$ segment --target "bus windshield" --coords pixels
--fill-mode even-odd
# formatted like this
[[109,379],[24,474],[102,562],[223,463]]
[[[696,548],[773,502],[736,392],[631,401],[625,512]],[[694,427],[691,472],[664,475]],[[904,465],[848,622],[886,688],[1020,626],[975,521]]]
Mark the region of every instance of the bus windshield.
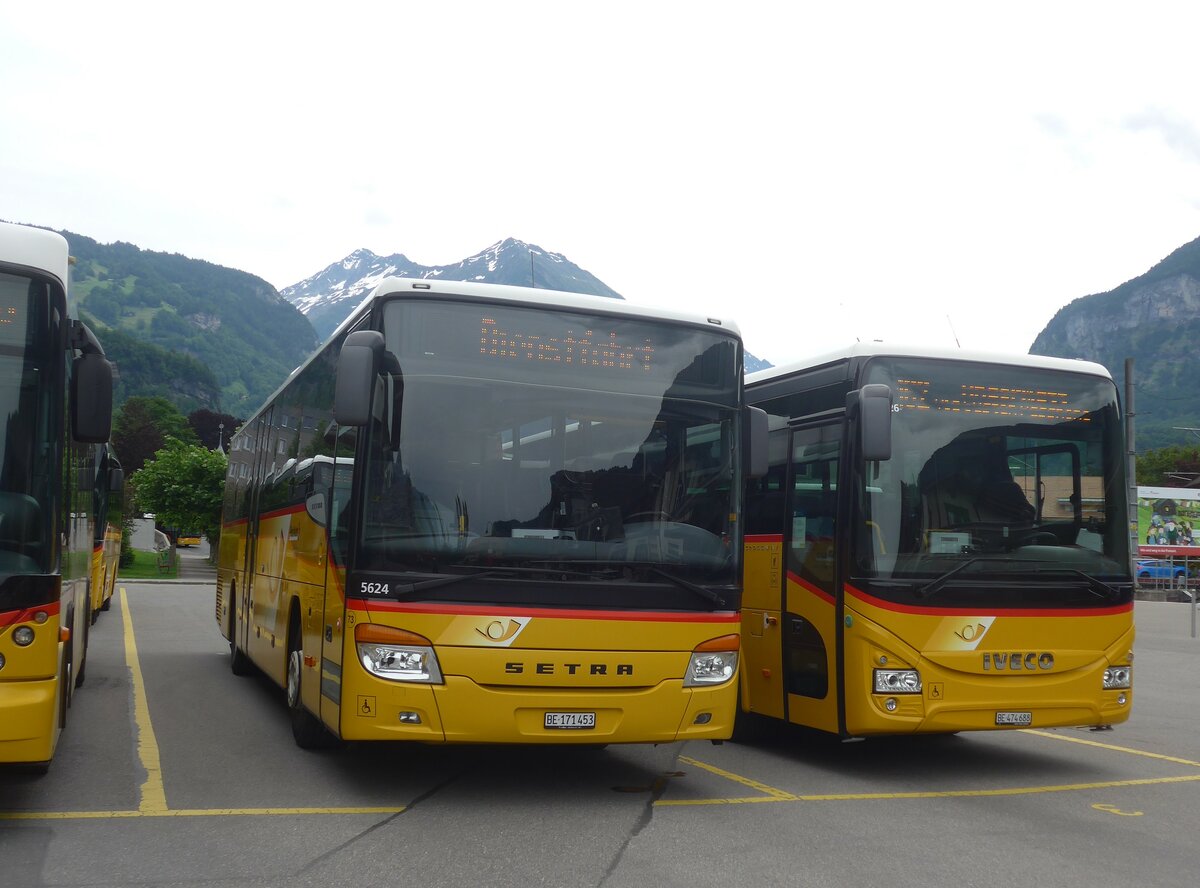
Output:
[[55,416],[49,406],[55,354],[45,314],[51,302],[46,293],[47,283],[24,276],[0,273],[0,574],[49,573],[51,564],[50,525],[53,510],[51,494]]
[[986,599],[999,601],[1114,602],[1129,595],[1127,517],[1120,510],[1124,482],[1123,444],[1114,384],[1103,377],[1026,367],[896,358],[873,359],[863,381],[887,384],[893,392],[892,459],[867,464],[855,482],[859,513],[852,544],[854,572],[882,598],[928,599],[932,605]]
[[517,580],[539,601],[552,602],[560,591],[577,603],[599,584],[619,585],[626,606],[640,602],[634,591],[639,584],[668,585],[691,607],[714,607],[713,586],[735,590],[739,565],[733,538],[739,495],[734,460],[738,396],[737,343],[731,336],[683,325],[516,306],[400,300],[385,303],[383,328],[392,367],[380,377],[366,443],[367,459],[356,565],[361,571],[410,572],[412,588],[451,588],[456,599],[483,600]]

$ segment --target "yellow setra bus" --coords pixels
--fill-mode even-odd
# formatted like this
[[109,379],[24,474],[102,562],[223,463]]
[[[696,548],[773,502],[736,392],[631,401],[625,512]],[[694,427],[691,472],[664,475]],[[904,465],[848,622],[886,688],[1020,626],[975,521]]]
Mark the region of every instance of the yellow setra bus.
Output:
[[746,398],[769,416],[769,471],[747,485],[740,733],[766,716],[849,738],[870,735],[1118,723],[1128,718],[1132,701],[1133,613],[1123,435],[1116,389],[1107,371],[1097,364],[1040,357],[941,352],[862,343],[841,352],[747,377]]
[[515,287],[388,278],[231,440],[220,546],[215,618],[230,647],[232,670],[241,675],[255,665],[285,689],[296,741],[304,748],[344,740],[586,744],[728,738],[735,712],[741,566],[740,499],[754,421],[742,407],[742,345],[729,321],[636,309],[623,301]]
[[91,608],[88,588],[95,528],[96,445],[108,440],[111,424],[112,370],[92,332],[68,314],[67,291],[69,260],[66,240],[53,232],[0,222],[0,761],[49,768],[74,690],[84,679]]

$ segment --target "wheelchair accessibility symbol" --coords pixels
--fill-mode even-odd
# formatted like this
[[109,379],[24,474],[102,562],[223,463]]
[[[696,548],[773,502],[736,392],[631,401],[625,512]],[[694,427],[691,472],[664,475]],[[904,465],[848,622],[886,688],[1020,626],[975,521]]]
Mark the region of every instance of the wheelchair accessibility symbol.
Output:
[[360,695],[357,698],[357,713],[359,717],[374,718],[376,714],[376,697]]

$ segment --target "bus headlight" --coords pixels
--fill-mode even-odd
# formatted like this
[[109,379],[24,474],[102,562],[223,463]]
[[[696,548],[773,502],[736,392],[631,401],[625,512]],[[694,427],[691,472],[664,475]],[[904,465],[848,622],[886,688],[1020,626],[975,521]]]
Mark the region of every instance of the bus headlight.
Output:
[[355,640],[359,659],[365,669],[377,677],[397,681],[442,684],[443,680],[436,654],[430,641],[419,635],[402,630],[368,624],[360,624],[355,627]]
[[1107,668],[1103,675],[1103,687],[1105,690],[1112,689],[1127,689],[1131,688],[1132,680],[1132,667],[1128,666],[1115,666]]
[[35,635],[34,630],[25,624],[16,628],[12,634],[12,639],[15,644],[22,647],[29,646],[33,642]]
[[736,673],[739,656],[740,640],[736,634],[708,640],[695,648],[688,663],[683,685],[685,687],[713,686],[726,683],[732,679]]
[[922,683],[919,671],[915,670],[893,669],[874,669],[874,692],[882,694],[918,694],[922,692]]

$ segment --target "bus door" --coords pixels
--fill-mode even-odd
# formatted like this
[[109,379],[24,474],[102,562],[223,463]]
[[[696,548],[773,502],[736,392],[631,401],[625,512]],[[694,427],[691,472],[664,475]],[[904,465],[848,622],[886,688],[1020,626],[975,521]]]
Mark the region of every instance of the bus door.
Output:
[[840,616],[839,571],[838,482],[842,428],[841,421],[792,429],[791,439],[788,493],[783,534],[787,578],[781,636],[788,721],[834,733],[839,731],[838,706],[837,629]]
[[342,427],[337,430],[334,467],[331,475],[327,514],[328,545],[327,549],[322,633],[320,717],[334,733],[340,733],[340,713],[344,643],[347,630],[345,592],[351,545],[352,510],[350,505],[357,431],[354,427]]
[[[247,494],[247,535],[243,576],[243,589],[239,590],[237,631],[239,646],[261,665],[264,640],[262,636],[263,604],[260,600],[260,577],[266,565],[260,560],[265,553],[261,551],[258,543],[260,532],[260,518],[259,513],[263,479],[271,458],[269,435],[273,408],[267,408],[255,422],[252,439],[254,449],[250,467],[250,482]],[[270,637],[265,640],[268,651]]]

